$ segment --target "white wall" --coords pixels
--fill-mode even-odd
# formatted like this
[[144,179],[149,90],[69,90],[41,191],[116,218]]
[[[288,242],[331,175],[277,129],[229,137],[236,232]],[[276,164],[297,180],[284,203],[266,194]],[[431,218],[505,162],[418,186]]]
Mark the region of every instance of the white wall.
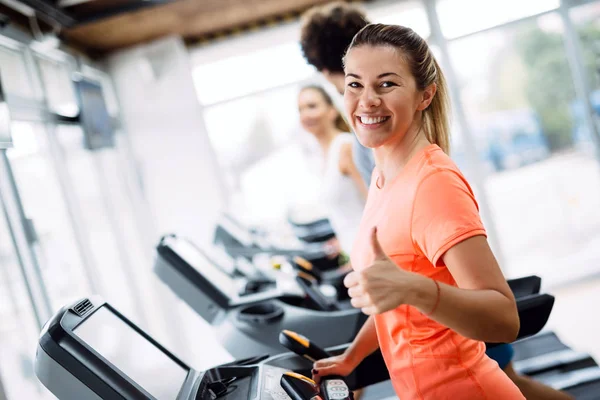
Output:
[[220,182],[217,162],[207,135],[200,105],[196,94],[187,50],[182,40],[176,37],[170,37],[156,42],[119,52],[109,58],[108,65],[121,106],[121,115],[125,130],[131,139],[134,153],[140,166],[145,192],[156,220],[156,225],[159,233],[175,232],[198,241],[204,241],[212,236],[214,221],[225,201],[224,185]]

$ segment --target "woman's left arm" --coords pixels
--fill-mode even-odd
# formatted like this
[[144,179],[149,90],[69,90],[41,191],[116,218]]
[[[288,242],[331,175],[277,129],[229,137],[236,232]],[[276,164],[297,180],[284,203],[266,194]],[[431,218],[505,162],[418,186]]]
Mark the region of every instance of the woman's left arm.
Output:
[[431,318],[466,337],[487,342],[511,342],[515,340],[520,326],[515,299],[490,248],[485,236],[479,235],[467,239],[451,247],[442,257],[443,261],[456,281],[458,288],[439,283],[439,294],[437,285],[430,279],[419,275],[411,277],[415,280],[405,301],[425,313],[430,313]]

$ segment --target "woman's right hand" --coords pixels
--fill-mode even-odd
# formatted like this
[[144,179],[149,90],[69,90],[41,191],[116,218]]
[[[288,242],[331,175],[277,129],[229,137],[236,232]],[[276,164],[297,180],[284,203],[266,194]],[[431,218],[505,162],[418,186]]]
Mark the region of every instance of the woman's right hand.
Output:
[[344,354],[339,355],[323,359],[317,361],[313,364],[312,375],[312,379],[318,384],[321,378],[328,376],[335,375],[344,377],[348,375],[357,367],[358,363],[354,362],[344,353]]

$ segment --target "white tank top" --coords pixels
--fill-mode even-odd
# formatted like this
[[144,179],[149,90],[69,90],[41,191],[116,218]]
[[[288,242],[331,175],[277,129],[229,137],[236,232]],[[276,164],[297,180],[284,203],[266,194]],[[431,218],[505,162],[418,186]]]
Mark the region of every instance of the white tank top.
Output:
[[348,176],[342,174],[339,167],[341,148],[343,144],[352,145],[353,139],[353,135],[344,133],[336,136],[333,140],[331,144],[325,161],[321,192],[321,199],[327,210],[328,217],[344,252],[350,254],[352,247],[359,225],[365,203],[364,199],[355,182]]

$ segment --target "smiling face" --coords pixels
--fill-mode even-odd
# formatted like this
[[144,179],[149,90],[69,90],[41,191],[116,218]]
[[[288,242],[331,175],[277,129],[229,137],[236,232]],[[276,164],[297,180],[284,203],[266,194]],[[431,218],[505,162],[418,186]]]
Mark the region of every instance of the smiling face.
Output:
[[345,90],[344,97],[346,110],[350,123],[360,142],[366,147],[373,148],[402,143],[408,135],[417,135],[421,121],[421,113],[430,103],[436,87],[419,90],[408,64],[399,51],[390,46],[373,46],[365,45],[349,49],[345,59]]
[[298,104],[301,126],[307,131],[317,136],[329,130],[335,126],[335,120],[337,116],[337,110],[327,102],[322,93],[315,89],[311,88],[306,88],[301,91],[298,98]]

